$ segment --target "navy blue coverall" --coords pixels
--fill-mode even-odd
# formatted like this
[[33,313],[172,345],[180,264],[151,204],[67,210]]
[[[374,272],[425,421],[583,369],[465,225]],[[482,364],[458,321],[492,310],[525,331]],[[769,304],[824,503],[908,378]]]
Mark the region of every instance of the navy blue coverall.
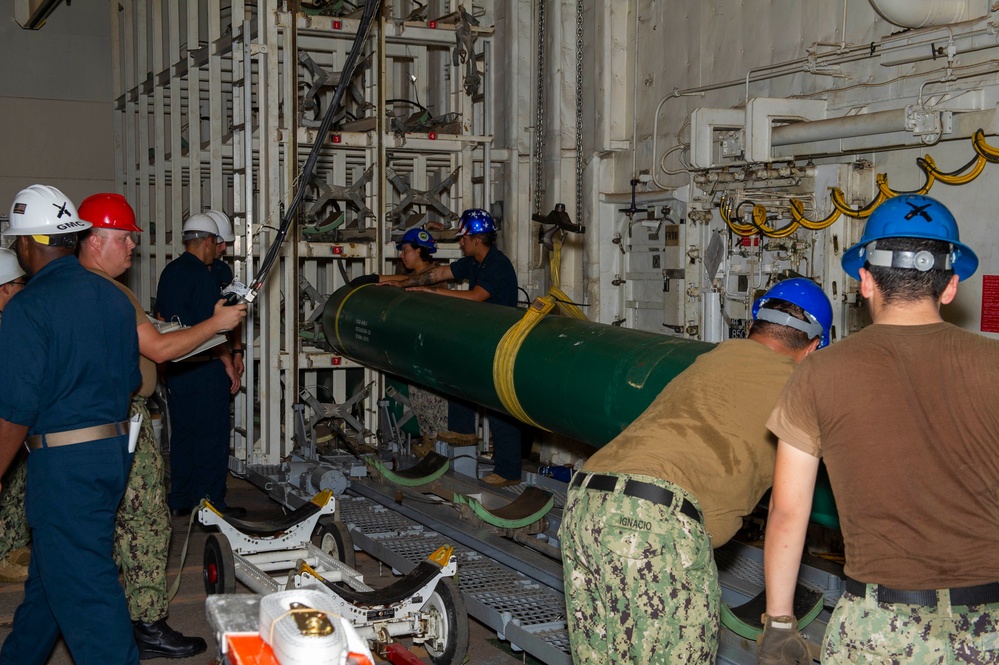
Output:
[[[208,497],[216,507],[222,509],[227,507],[225,500],[231,426],[230,419],[230,379],[221,361],[213,351],[207,351],[183,361],[168,363],[166,377],[170,423],[170,450],[171,486],[168,496],[168,506],[176,511],[196,508],[202,498]],[[192,326],[210,318],[220,297],[220,290],[207,265],[192,253],[186,252],[166,266],[160,276],[157,293],[156,314],[166,321],[178,320],[185,325]]]
[[210,266],[210,271],[213,277],[220,289],[225,289],[233,281],[234,277],[232,268],[225,262],[217,257]]
[[[486,303],[517,307],[518,287],[516,272],[510,260],[497,247],[491,247],[481,262],[470,256],[464,257],[450,264],[451,273],[457,281],[468,281],[469,290],[481,285],[490,295]],[[514,417],[496,412],[487,411],[494,440],[494,454],[495,472],[506,479],[519,480],[521,476],[522,445],[524,425]],[[449,402],[448,427],[452,432],[471,433],[475,431],[475,410],[470,404],[453,400]]]
[[49,448],[47,435],[127,421],[131,396],[141,382],[134,308],[122,292],[107,280],[83,268],[74,256],[66,256],[47,263],[5,308],[0,347],[0,418],[29,428],[29,436],[42,435],[43,445],[28,456],[26,514],[32,533],[32,552],[24,599],[14,614],[13,627],[0,652],[0,662],[16,665],[46,663],[60,631],[76,663],[138,663],[138,655],[126,602],[112,555],[115,515],[124,491],[133,456],[128,452],[127,426],[117,428],[120,435]]

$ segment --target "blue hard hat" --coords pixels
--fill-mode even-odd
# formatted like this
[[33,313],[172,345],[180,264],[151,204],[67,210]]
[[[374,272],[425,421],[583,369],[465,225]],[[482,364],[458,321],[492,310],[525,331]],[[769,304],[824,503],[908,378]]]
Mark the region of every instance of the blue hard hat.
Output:
[[[754,302],[752,310],[753,321],[761,320],[787,326],[804,332],[812,339],[822,336],[818,349],[829,345],[829,334],[832,323],[833,313],[829,298],[815,282],[805,278],[790,278],[782,281],[773,286],[761,297]],[[804,311],[808,321],[803,321],[784,312],[768,308],[764,305],[771,299],[785,301],[798,306]]]
[[403,245],[410,244],[419,247],[426,248],[431,255],[437,252],[437,246],[435,241],[431,234],[422,228],[412,228],[407,231],[396,245],[396,250],[401,250]]
[[[979,262],[975,253],[967,246],[960,242],[957,222],[949,210],[942,204],[934,199],[922,195],[908,194],[891,198],[879,205],[868,218],[862,237],[859,242],[844,253],[841,263],[845,271],[855,279],[859,279],[859,271],[866,262],[880,266],[917,269],[923,271],[934,269],[953,269],[961,281],[971,276],[976,270]],[[909,252],[876,250],[876,241],[888,238],[909,238],[935,240],[950,243],[952,252],[945,256],[935,256],[927,252]]]
[[456,237],[460,237],[468,235],[490,233],[496,231],[496,227],[492,217],[487,211],[480,209],[470,209],[463,212],[461,216]]

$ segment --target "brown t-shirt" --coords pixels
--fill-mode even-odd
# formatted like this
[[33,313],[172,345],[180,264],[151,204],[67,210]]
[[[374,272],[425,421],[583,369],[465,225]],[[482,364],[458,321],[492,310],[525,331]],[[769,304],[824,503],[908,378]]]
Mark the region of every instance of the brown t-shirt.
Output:
[[846,573],[859,581],[906,589],[930,589],[974,585],[999,580],[999,389],[999,342],[944,323],[918,326],[873,325],[804,360],[786,386],[767,425],[783,441],[825,461],[836,500],[845,543]]
[[[139,364],[142,380],[139,390],[137,394],[143,397],[150,397],[155,390],[157,377],[155,363],[140,354],[139,359]],[[131,290],[99,269],[90,268],[90,271],[107,279],[117,286],[128,298],[136,312],[136,325],[150,324],[148,317],[137,298]]]
[[772,483],[777,439],[766,430],[766,419],[794,366],[793,360],[755,341],[742,339],[726,341],[711,351],[698,357],[693,365],[671,381],[644,412],[620,434],[590,457],[584,466],[585,471],[622,473],[650,476],[670,481],[688,491],[699,501],[714,548],[730,540],[742,523],[742,516],[749,514]]

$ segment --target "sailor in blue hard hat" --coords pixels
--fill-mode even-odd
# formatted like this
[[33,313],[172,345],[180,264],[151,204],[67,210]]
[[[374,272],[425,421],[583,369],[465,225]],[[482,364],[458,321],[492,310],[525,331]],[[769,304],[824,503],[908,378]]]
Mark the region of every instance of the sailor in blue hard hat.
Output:
[[407,269],[415,273],[421,272],[421,269],[428,269],[434,265],[432,255],[437,252],[437,245],[435,240],[429,232],[422,228],[412,228],[405,233],[395,247],[400,253],[400,260]]
[[[883,202],[869,218],[860,241],[845,252],[842,261],[843,270],[856,279],[860,279],[859,271],[867,263],[873,266],[914,269],[919,272],[953,270],[960,281],[969,278],[978,268],[978,257],[968,246],[960,242],[956,220],[947,208],[934,199],[921,195],[902,195]],[[945,242],[949,250],[935,253],[903,239]]]
[[[828,345],[833,316],[830,300],[816,283],[806,278],[791,278],[779,282],[768,290],[764,295],[755,301],[752,310],[753,322],[765,321],[775,323],[805,332],[809,339],[820,338],[819,349]],[[774,301],[784,301],[800,307],[807,319],[802,320],[775,307]]]
[[999,392],[999,341],[944,321],[940,307],[955,300],[960,283],[973,275],[979,263],[975,253],[961,241],[954,215],[938,200],[913,193],[889,199],[872,212],[859,242],[842,255],[843,270],[858,280],[872,323],[798,365],[777,402],[767,426],[779,439],[765,543],[766,595],[765,629],[756,649],[759,663],[812,662],[811,651],[797,629],[795,589],[820,460],[824,461],[834,493],[845,551],[845,586],[826,628],[822,663],[891,662],[918,662],[959,662],[970,653],[981,653],[982,640],[995,634],[999,619],[999,520],[995,488],[999,487],[996,396]]
[[406,274],[381,274],[373,273],[360,276],[350,281],[350,285],[356,287],[374,283],[400,285],[414,277],[426,276],[438,266],[432,255],[437,252],[437,244],[432,235],[425,228],[411,228],[405,232],[396,245],[401,263],[406,270]]
[[[518,286],[516,270],[509,258],[496,247],[497,228],[494,219],[486,210],[474,208],[465,211],[461,216],[456,235],[463,254],[462,258],[450,264],[437,266],[423,273],[414,273],[392,284],[419,291],[429,291],[443,296],[512,307],[516,307],[518,300]],[[491,425],[495,446],[494,459],[496,471],[482,479],[487,483],[500,486],[521,483],[521,425],[517,420],[505,414],[487,412]],[[450,430],[466,435],[475,431],[475,410],[469,405],[451,402],[449,417]],[[449,282],[467,282],[468,289],[441,289],[434,286]]]
[[447,265],[440,265],[424,273],[413,273],[401,281],[393,281],[394,285],[417,290],[430,290],[433,285],[455,281],[468,283],[468,290],[435,290],[438,294],[459,298],[509,306],[517,306],[518,294],[516,272],[510,260],[496,247],[497,227],[490,213],[482,209],[469,209],[462,213],[456,235],[464,258]]
[[480,209],[471,209],[464,211],[460,219],[458,230],[455,236],[460,238],[471,235],[488,234],[496,234],[496,227],[493,218],[487,211]]

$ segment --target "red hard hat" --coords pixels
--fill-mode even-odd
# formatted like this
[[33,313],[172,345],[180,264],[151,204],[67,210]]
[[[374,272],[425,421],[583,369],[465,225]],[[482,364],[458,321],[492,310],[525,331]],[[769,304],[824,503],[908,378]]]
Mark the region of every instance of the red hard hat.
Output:
[[86,198],[78,208],[78,214],[81,220],[91,222],[94,228],[106,228],[136,232],[142,232],[136,224],[135,215],[132,208],[123,196],[113,193],[99,193]]

